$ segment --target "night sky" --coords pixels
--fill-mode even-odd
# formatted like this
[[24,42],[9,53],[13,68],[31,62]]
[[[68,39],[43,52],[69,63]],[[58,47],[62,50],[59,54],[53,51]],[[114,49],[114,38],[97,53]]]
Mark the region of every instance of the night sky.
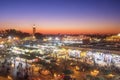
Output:
[[32,32],[32,28],[33,24],[35,24],[38,32],[46,34],[49,33],[72,33],[119,33],[120,31],[120,0],[0,0],[0,29],[6,29],[13,28],[27,32]]

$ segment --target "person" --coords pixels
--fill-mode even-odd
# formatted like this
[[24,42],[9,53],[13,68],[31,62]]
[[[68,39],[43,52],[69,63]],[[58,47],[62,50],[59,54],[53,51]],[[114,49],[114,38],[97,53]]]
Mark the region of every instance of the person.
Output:
[[29,78],[28,73],[29,72],[25,72],[24,79],[27,80],[28,80],[28,76]]
[[8,74],[10,70],[10,69],[8,66],[7,71]]
[[18,64],[17,69],[19,69],[19,65]]
[[38,70],[39,74],[41,74],[41,69]]
[[3,62],[2,64],[2,68],[6,67],[5,66]]
[[14,60],[14,66],[15,68],[15,64],[16,62],[14,58]]
[[11,67],[12,64],[11,60],[9,64],[10,64]]
[[17,73],[17,78],[19,76],[20,72],[18,70]]

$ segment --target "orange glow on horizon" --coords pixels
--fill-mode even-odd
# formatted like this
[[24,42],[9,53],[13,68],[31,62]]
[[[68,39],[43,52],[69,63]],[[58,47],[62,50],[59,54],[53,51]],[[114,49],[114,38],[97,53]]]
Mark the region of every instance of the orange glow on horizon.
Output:
[[[71,29],[68,30],[56,29],[55,30],[43,29],[39,30],[41,29],[37,29],[36,34],[38,32],[44,34],[59,34],[57,33],[64,34],[79,34],[84,33],[82,34],[86,33],[85,34],[89,33],[87,34],[92,33],[119,33],[120,31],[118,30],[110,29],[106,31],[107,30],[101,31],[103,30],[99,31],[101,30],[97,31],[93,30],[84,30],[86,31],[79,29],[73,29],[69,30]],[[27,30],[22,30],[22,31],[30,33],[32,33],[32,28],[31,30],[27,29],[29,30],[25,29]]]
[[[44,34],[59,34],[57,33],[64,34],[75,34],[86,33],[84,34],[89,33],[87,34],[92,33],[120,33],[120,24],[112,22],[100,22],[90,21],[86,22],[82,21],[84,22],[76,21],[77,22],[73,21],[59,22],[55,21],[57,22],[53,21],[49,22],[48,21],[44,21],[38,24],[42,24],[40,25],[36,25],[36,32],[38,32]],[[28,22],[20,23],[23,25],[15,25],[15,23],[7,23],[3,22],[5,23],[0,23],[0,30],[10,29],[14,29],[19,30],[25,32],[32,33],[32,29],[33,25],[32,22],[30,23],[31,22],[27,23]]]

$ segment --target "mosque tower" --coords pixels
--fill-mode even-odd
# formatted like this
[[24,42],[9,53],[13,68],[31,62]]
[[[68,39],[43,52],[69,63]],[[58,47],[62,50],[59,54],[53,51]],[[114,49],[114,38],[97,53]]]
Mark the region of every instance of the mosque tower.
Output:
[[33,26],[33,38],[35,36],[36,30],[35,23]]

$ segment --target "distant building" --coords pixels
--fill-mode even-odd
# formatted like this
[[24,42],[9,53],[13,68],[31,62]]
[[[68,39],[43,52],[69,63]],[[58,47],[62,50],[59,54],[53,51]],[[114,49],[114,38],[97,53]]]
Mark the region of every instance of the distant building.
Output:
[[67,36],[62,38],[62,42],[67,43],[73,44],[74,43],[81,43],[81,44],[85,43],[86,44],[90,42],[90,37],[84,36],[85,35],[81,35],[79,36]]
[[32,30],[33,28],[33,31],[32,36],[26,37],[22,40],[36,40],[35,36],[36,30],[36,28],[34,24]]
[[120,33],[117,35],[111,36],[106,38],[105,40],[111,42],[120,42]]

